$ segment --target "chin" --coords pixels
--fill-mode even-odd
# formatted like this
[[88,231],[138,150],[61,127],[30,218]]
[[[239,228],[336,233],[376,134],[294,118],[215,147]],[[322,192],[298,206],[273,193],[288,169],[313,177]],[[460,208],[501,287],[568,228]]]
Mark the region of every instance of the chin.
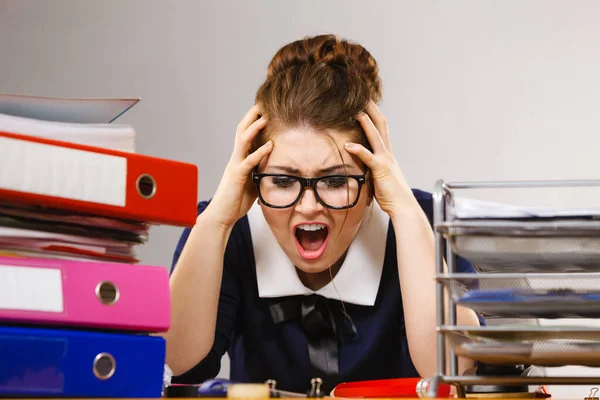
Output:
[[323,259],[310,262],[308,262],[297,256],[291,259],[294,260],[294,265],[300,270],[305,273],[310,274],[316,274],[321,273],[328,270],[332,263],[331,263],[323,257]]

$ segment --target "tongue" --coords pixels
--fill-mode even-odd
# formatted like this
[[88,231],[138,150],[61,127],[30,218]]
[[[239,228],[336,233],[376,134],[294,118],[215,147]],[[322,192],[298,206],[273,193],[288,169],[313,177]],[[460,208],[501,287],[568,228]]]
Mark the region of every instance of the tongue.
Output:
[[307,231],[298,229],[296,235],[299,242],[303,249],[310,251],[315,251],[319,249],[322,245],[326,238],[327,234],[327,229],[321,229],[314,231]]

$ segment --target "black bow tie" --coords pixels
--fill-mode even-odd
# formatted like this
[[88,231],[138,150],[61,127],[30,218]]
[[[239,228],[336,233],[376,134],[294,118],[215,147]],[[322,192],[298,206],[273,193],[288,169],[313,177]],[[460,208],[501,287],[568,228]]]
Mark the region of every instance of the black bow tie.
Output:
[[[333,313],[327,300],[318,294],[308,296],[295,296],[270,300],[269,305],[271,316],[275,324],[294,320],[298,321],[306,335],[308,346],[310,366],[310,378],[317,377],[323,379],[322,390],[326,393],[330,392],[339,381],[338,334],[338,328]],[[341,326],[342,333],[354,337],[356,336],[356,327],[347,315]]]

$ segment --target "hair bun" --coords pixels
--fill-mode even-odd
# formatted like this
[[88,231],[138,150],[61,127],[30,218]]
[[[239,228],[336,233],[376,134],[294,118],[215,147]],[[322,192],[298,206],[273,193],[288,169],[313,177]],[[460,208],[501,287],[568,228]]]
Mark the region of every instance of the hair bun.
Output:
[[290,68],[303,65],[328,66],[335,68],[344,68],[359,75],[369,87],[371,99],[378,104],[381,98],[381,82],[377,63],[373,57],[363,46],[338,37],[332,34],[325,34],[301,39],[290,43],[281,48],[275,55],[268,66],[267,78],[270,78]]

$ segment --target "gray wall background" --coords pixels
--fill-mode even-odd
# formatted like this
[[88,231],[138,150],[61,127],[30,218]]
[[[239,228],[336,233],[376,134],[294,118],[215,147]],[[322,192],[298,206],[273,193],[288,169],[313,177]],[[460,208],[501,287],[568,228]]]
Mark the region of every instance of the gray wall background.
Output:
[[[517,0],[403,1],[270,1],[0,0],[0,92],[69,97],[101,97],[140,96],[142,101],[119,120],[136,126],[138,153],[192,162],[199,166],[199,199],[208,199],[215,190],[231,151],[236,124],[252,104],[255,91],[265,77],[266,67],[274,52],[285,43],[311,34],[332,32],[365,45],[379,62],[384,86],[383,112],[388,117],[394,149],[411,186],[432,191],[436,179],[463,180],[598,178],[599,157],[600,51],[600,3],[596,1]],[[149,243],[139,249],[143,262],[168,266],[181,229],[170,227],[153,227]],[[553,394],[575,397],[588,395],[589,390],[582,386],[576,394],[570,388],[556,388]],[[557,201],[563,205],[580,199],[580,191],[566,190]],[[514,198],[532,204],[548,202],[548,197],[516,194]],[[503,200],[507,194],[485,194],[481,195]],[[597,205],[597,198],[586,195],[584,202]],[[577,373],[582,369],[567,368],[556,373]],[[221,376],[228,375],[226,361]]]

